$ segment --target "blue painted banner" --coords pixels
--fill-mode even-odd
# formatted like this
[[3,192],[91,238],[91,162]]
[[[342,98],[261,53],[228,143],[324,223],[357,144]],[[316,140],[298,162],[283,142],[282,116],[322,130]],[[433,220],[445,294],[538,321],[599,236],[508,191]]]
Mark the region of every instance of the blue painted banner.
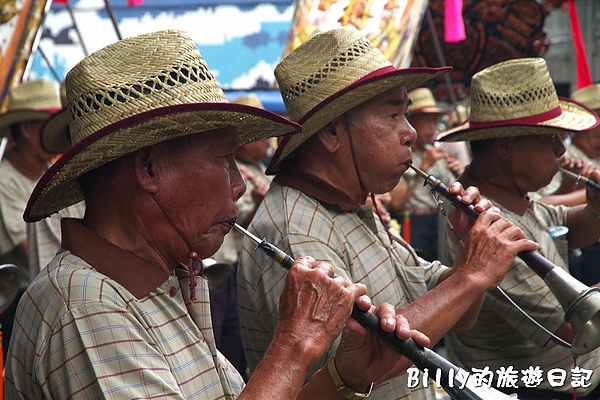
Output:
[[[111,5],[120,36],[124,38],[162,29],[179,29],[188,32],[194,39],[200,51],[224,88],[239,90],[272,87],[274,82],[273,69],[280,59],[286,42],[294,9],[294,2],[289,0],[275,0],[268,2],[261,2],[245,0],[223,1],[190,0],[186,1],[160,0],[145,0],[142,6],[128,8],[126,0],[112,0]],[[72,19],[67,6],[59,4],[53,4],[46,18],[40,42],[32,64],[29,79],[44,77],[61,81],[68,71],[87,54],[118,40],[117,33],[103,0],[71,0]]]

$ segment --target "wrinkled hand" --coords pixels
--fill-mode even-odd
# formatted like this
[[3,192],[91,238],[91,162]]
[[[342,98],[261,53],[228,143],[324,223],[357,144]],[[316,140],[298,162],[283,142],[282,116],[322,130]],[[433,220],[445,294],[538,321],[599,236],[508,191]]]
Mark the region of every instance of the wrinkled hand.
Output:
[[[390,378],[389,373],[399,361],[402,356],[386,342],[380,339],[373,333],[365,328],[352,317],[347,323],[343,333],[341,342],[336,352],[335,361],[338,372],[346,384],[359,392],[364,392],[371,382],[375,382]],[[380,319],[381,327],[387,332],[395,332],[399,338],[405,340],[412,337],[418,345],[427,346],[431,343],[426,335],[416,330],[411,330],[408,322],[404,316],[397,314],[391,304],[385,303],[373,308],[368,296],[362,296],[356,301],[361,310],[370,310]]]
[[563,156],[560,161],[561,167],[570,171],[574,173],[582,175],[588,177],[593,169],[593,167],[590,163],[578,158],[566,156]]
[[446,156],[446,161],[448,169],[453,173],[455,177],[458,177],[464,171],[465,167],[465,166],[461,161],[449,154],[447,155]]
[[300,257],[295,262],[286,276],[285,286],[280,298],[279,311],[279,322],[276,329],[274,342],[278,340],[287,345],[295,344],[303,347],[303,354],[308,356],[314,364],[318,361],[339,335],[351,313],[353,305],[358,297],[365,294],[367,288],[361,284],[352,284],[339,277],[334,277],[334,269],[330,264],[323,262],[317,262],[311,257]]
[[527,239],[523,231],[508,220],[500,216],[494,209],[483,211],[477,219],[470,231],[455,274],[463,274],[465,282],[472,282],[477,286],[485,290],[490,290],[501,282],[519,252],[537,250],[540,246],[535,242]]
[[[600,192],[590,188],[586,188],[586,198],[588,206],[597,214],[600,214]],[[600,183],[600,170],[595,169],[589,174],[588,178]]]
[[419,168],[425,171],[431,167],[437,160],[446,157],[446,152],[442,148],[434,146],[429,146],[426,150],[424,154],[422,162]]
[[261,203],[269,189],[270,185],[267,181],[260,177],[254,174],[247,168],[242,165],[238,165],[239,170],[244,179],[252,184],[251,194],[254,204],[258,205]]
[[[471,205],[480,213],[487,210],[494,209],[497,213],[497,208],[493,207],[492,203],[488,200],[482,197],[477,187],[470,186],[465,190],[459,182],[454,182],[449,187],[450,194],[460,196],[462,203],[467,205]],[[457,234],[464,242],[469,231],[473,225],[474,221],[473,217],[470,216],[453,206],[451,213],[451,221]]]

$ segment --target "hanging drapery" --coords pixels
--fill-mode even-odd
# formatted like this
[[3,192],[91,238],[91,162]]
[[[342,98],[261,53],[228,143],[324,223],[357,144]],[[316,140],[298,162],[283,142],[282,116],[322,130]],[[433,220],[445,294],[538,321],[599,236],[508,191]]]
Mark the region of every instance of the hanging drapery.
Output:
[[28,63],[32,61],[31,55],[37,45],[40,33],[40,26],[51,2],[44,0],[26,0],[21,3],[18,10],[14,1],[12,5],[14,12],[4,15],[0,23],[0,104],[0,111],[4,110],[6,95],[9,89],[20,82],[28,66]]
[[571,29],[574,45],[576,61],[577,81],[577,89],[591,85],[593,82],[587,58],[585,46],[574,0],[568,0],[569,18],[570,16]]

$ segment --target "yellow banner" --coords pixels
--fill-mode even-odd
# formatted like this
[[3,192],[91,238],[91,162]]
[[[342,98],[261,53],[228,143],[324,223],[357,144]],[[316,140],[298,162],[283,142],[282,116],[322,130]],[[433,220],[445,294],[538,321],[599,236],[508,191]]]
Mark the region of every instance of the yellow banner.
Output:
[[359,30],[376,46],[385,54],[392,64],[398,68],[409,67],[411,60],[411,56],[414,44],[419,32],[422,19],[427,6],[427,0],[297,0],[288,40],[284,52],[283,57],[315,34],[342,26],[353,25]]
[[41,33],[39,29],[45,15],[52,1],[42,0],[26,0],[18,2],[14,0],[0,0],[0,110],[4,109],[4,102],[8,89],[21,82],[37,40]]

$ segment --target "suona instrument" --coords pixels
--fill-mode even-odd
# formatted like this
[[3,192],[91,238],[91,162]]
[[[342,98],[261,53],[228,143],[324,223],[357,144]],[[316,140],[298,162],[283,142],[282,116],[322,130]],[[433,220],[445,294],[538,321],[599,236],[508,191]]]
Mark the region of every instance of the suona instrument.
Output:
[[[590,352],[600,346],[600,288],[591,288],[579,281],[563,269],[545,258],[538,251],[525,251],[517,255],[535,272],[541,277],[558,300],[565,312],[565,321],[571,324],[574,335],[570,348],[574,357]],[[462,202],[460,196],[453,195],[445,184],[433,176],[412,165],[407,165],[426,181],[423,185],[428,185],[436,192],[447,199],[455,206],[472,217],[477,218],[479,214],[472,205],[468,205]]]
[[583,176],[581,174],[577,174],[573,172],[561,167],[560,170],[567,175],[575,179],[577,184],[581,182],[582,183],[586,186],[596,191],[600,191],[600,183],[596,182],[596,181]]
[[[482,386],[475,386],[469,378],[469,373],[453,364],[432,350],[422,347],[415,343],[413,339],[402,340],[398,338],[394,332],[386,332],[381,328],[379,319],[373,312],[360,310],[355,304],[351,315],[362,325],[390,344],[395,350],[409,359],[422,371],[441,371],[440,378],[440,383],[444,390],[455,400],[483,400],[487,399],[508,400],[518,400],[516,394],[507,395],[495,389]],[[235,222],[231,226],[246,236],[262,251],[281,266],[289,270],[294,262],[293,258],[277,247],[263,239],[259,238]],[[432,380],[435,374],[431,372]]]

